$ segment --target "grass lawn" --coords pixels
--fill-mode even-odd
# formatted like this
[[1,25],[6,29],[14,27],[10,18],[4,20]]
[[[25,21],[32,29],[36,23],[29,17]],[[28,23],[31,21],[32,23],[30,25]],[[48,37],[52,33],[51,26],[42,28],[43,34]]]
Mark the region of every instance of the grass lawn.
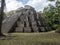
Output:
[[49,32],[39,33],[13,33],[6,36],[8,37],[4,40],[0,40],[0,45],[60,45],[60,34],[58,34],[53,31]]

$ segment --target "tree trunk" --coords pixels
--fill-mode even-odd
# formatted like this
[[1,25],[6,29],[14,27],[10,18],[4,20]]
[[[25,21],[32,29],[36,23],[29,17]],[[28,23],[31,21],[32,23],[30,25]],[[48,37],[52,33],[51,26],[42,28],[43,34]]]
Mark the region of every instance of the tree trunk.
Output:
[[2,23],[4,12],[5,0],[1,0],[1,7],[0,18],[0,36],[4,36],[3,35],[2,31],[1,33]]

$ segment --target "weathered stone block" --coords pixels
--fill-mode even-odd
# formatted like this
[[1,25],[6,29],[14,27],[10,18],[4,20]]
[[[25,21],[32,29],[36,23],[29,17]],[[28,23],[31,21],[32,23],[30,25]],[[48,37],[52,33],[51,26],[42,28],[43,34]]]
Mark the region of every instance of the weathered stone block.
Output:
[[29,15],[29,17],[31,21],[31,22],[35,20],[34,17],[34,15]]
[[26,22],[26,27],[29,27],[29,22]]
[[39,24],[36,25],[41,26],[41,22],[40,21],[36,22]]
[[37,25],[36,21],[32,21],[31,23],[33,28],[33,26],[34,26],[38,26]]
[[24,21],[24,15],[21,15],[20,18],[21,21]]
[[16,32],[23,32],[23,27],[17,27],[15,31]]
[[46,31],[44,27],[40,27],[41,32],[45,32]]
[[24,27],[24,22],[21,22],[17,25],[20,27]]
[[28,21],[28,16],[26,14],[24,17],[24,21]]
[[24,27],[24,32],[28,32],[26,33],[30,32],[29,33],[31,32],[31,28],[29,27]]
[[19,26],[20,22],[18,20],[17,22],[17,26]]
[[32,27],[34,32],[39,32],[38,27],[34,26],[35,27]]
[[26,10],[25,13],[26,15],[30,15],[30,14],[29,10]]

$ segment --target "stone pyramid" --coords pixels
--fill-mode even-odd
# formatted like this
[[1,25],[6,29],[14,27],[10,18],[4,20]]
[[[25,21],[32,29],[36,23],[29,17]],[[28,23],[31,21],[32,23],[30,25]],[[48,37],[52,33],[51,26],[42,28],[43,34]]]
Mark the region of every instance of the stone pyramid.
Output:
[[19,8],[16,12],[17,13],[10,16],[6,19],[5,20],[4,22],[3,20],[2,31],[4,33],[10,32],[8,33],[15,32],[28,32],[26,33],[35,32],[44,32],[48,31],[48,27],[41,16],[36,12],[34,8],[28,5],[27,5],[23,8],[24,7]]

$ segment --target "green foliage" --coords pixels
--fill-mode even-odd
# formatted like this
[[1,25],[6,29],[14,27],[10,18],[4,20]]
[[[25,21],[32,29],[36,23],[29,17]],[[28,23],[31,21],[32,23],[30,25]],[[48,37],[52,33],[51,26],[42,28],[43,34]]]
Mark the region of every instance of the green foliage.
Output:
[[8,12],[7,11],[6,16],[9,16],[13,14],[16,14],[16,10],[13,10]]
[[44,8],[43,13],[43,15],[45,19],[51,28],[55,30],[56,29],[59,27],[60,23],[60,1],[56,1],[55,7],[54,5],[53,7],[50,3],[49,6]]

